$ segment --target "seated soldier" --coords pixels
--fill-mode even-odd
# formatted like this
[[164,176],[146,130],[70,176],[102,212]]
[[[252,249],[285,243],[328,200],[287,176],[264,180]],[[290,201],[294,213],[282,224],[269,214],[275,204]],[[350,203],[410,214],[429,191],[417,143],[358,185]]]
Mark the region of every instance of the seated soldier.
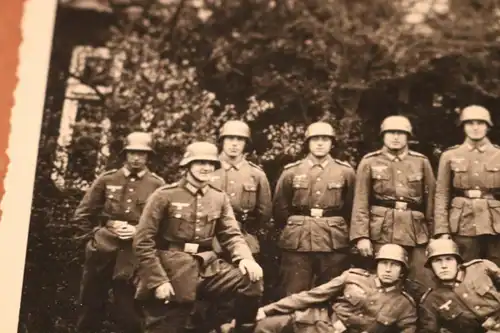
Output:
[[376,273],[372,274],[365,270],[357,268],[350,269],[326,283],[312,289],[291,295],[259,309],[257,319],[256,333],[285,332],[328,332],[332,333],[369,332],[393,332],[412,333],[416,332],[417,312],[413,298],[402,289],[402,283],[406,278],[408,271],[408,258],[407,253],[401,246],[394,244],[385,244],[380,249],[375,258],[377,264]]
[[460,332],[489,333],[500,332],[500,293],[497,286],[500,282],[500,270],[498,266],[489,260],[477,259],[464,263],[456,243],[449,239],[438,239],[430,242],[426,251],[427,259],[425,266],[433,271],[438,285],[426,292],[420,301],[419,312],[419,320],[420,332],[425,333],[441,332],[443,328],[453,332]]

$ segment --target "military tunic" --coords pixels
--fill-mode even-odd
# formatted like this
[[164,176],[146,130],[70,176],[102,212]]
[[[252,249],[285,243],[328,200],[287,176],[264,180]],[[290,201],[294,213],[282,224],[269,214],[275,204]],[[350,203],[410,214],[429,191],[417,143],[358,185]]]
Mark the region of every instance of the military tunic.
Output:
[[[229,263],[219,258],[212,249],[213,237],[217,237],[222,247],[230,253],[232,262],[236,264],[243,259],[253,260],[252,254],[243,237],[233,212],[229,198],[225,193],[210,185],[198,188],[183,177],[178,183],[167,185],[159,189],[150,197],[139,222],[134,240],[134,249],[140,264],[140,283],[136,297],[143,302],[148,332],[173,332],[177,329],[172,321],[187,320],[188,313],[180,314],[176,311],[182,308],[184,304],[192,304],[201,293],[205,297],[218,297],[236,294],[237,317],[256,315],[247,313],[257,309],[252,305],[262,295],[262,281],[252,282],[235,267]],[[165,305],[155,299],[153,293],[156,287],[170,281],[175,292],[170,305]]]
[[307,291],[291,295],[274,303],[267,305],[262,308],[268,317],[259,322],[255,332],[271,332],[269,323],[276,327],[285,325],[276,325],[273,316],[281,316],[281,320],[292,321],[296,332],[335,332],[334,327],[345,327],[347,333],[360,332],[375,332],[386,329],[395,329],[402,333],[416,333],[417,312],[414,300],[397,285],[384,288],[377,276],[361,269],[355,268],[348,271],[324,284]]
[[352,199],[354,190],[354,170],[348,163],[334,159],[330,155],[320,164],[315,164],[311,156],[286,166],[277,183],[273,205],[275,222],[283,228],[278,243],[279,247],[284,250],[281,261],[280,273],[282,280],[283,295],[294,293],[309,289],[314,275],[318,277],[316,283],[321,284],[338,275],[348,268],[348,257],[349,239],[348,233]]
[[107,221],[114,220],[126,221],[132,225],[136,225],[149,195],[164,184],[164,180],[160,177],[146,169],[136,174],[132,174],[127,168],[109,170],[100,175],[93,183],[81,201],[74,214],[73,221],[81,225],[84,230],[92,229],[92,239],[87,243],[84,268],[80,289],[81,314],[78,320],[78,331],[97,330],[102,323],[104,303],[108,300],[108,289],[114,288],[114,301],[121,318],[118,322],[129,328],[136,326],[138,319],[133,308],[134,289],[126,282],[134,275],[135,263],[131,246],[132,240],[122,240],[105,226]]
[[422,333],[438,333],[442,327],[454,332],[486,332],[480,327],[490,316],[492,321],[490,325],[494,326],[496,323],[500,323],[500,294],[497,289],[500,284],[500,269],[492,261],[476,259],[463,264],[459,271],[455,280],[451,283],[439,285],[435,288],[429,290],[421,299],[419,309],[419,320]]
[[246,241],[253,253],[260,253],[260,247],[258,239],[255,235],[259,228],[267,224],[270,220],[272,211],[270,186],[264,171],[257,165],[244,159],[234,165],[230,163],[221,157],[222,168],[215,170],[211,183],[216,187],[221,189],[229,195],[230,201],[237,220],[239,221]]
[[457,242],[466,261],[477,258],[484,257],[500,265],[500,237],[496,237],[500,231],[500,148],[492,144],[486,139],[478,146],[467,140],[462,145],[451,147],[443,153],[440,159],[437,180],[435,205],[435,222],[434,235],[452,234]]

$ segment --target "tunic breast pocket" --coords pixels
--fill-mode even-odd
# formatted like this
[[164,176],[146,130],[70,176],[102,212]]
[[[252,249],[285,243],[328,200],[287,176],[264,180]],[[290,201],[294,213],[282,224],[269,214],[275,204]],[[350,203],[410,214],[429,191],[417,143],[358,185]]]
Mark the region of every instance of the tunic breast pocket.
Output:
[[456,160],[451,162],[451,169],[453,172],[453,186],[457,188],[463,189],[467,189],[470,185],[469,186],[468,175],[468,162],[465,160]]
[[472,281],[472,287],[474,291],[480,297],[474,297],[475,302],[477,302],[476,306],[476,310],[479,310],[481,308],[489,314],[488,308],[492,312],[497,308],[500,300],[498,292],[494,286],[492,281],[486,276],[482,276]]
[[116,214],[120,213],[122,209],[121,210],[122,197],[123,199],[122,189],[110,188],[106,188],[105,195],[105,203],[104,208],[107,212],[112,214]]
[[491,188],[500,188],[500,164],[499,162],[495,162],[493,163],[489,163],[485,165],[486,175],[486,187]]
[[388,168],[374,168],[372,167],[371,171],[371,175],[373,187],[373,189],[376,193],[381,194],[385,194],[389,188],[391,179]]
[[221,216],[220,211],[215,211],[208,213],[208,214],[206,218],[201,220],[202,222],[198,225],[197,223],[197,231],[199,231],[199,234],[200,238],[206,239],[214,237],[215,233],[215,229],[218,222]]
[[342,195],[344,187],[344,182],[343,178],[335,181],[331,181],[327,183],[327,188],[326,205],[330,207],[340,206],[342,202]]
[[293,190],[293,194],[292,205],[296,207],[305,206],[308,204],[309,190],[309,181],[306,177],[302,178],[295,177],[292,183]]
[[367,297],[367,293],[359,286],[355,284],[349,284],[345,287],[344,292],[344,297],[353,307],[358,308],[362,307],[365,302],[366,304]]
[[188,241],[193,237],[195,226],[194,222],[191,217],[191,211],[184,209],[178,209],[175,207],[170,207],[168,216],[169,216],[166,229],[167,235],[174,238],[183,240]]
[[252,210],[254,209],[256,204],[257,190],[257,185],[254,183],[244,183],[243,185],[241,201],[242,208],[246,210]]
[[407,177],[408,182],[409,194],[413,197],[421,197],[423,193],[423,185],[422,187],[423,181],[423,173],[419,172],[411,174]]

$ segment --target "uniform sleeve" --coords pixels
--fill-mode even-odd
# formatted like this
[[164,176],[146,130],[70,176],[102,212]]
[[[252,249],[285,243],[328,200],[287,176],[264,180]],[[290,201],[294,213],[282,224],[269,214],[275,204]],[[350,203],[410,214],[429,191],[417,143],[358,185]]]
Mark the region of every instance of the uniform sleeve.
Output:
[[370,215],[369,204],[369,199],[371,191],[371,177],[370,166],[366,159],[362,159],[358,168],[356,176],[354,195],[354,201],[352,210],[352,214],[350,232],[350,240],[353,241],[363,238],[369,238],[369,223]]
[[273,203],[273,213],[277,226],[281,227],[285,226],[290,215],[290,206],[292,201],[293,189],[292,178],[293,176],[291,172],[285,170],[280,176],[276,185]]
[[139,273],[146,284],[148,289],[153,289],[164,283],[170,281],[156,253],[156,239],[163,216],[165,210],[168,205],[168,200],[164,192],[157,190],[148,198],[136,229],[136,233],[133,239],[133,248],[140,265]]
[[432,306],[431,302],[426,299],[418,305],[418,321],[419,333],[439,333],[440,329],[439,319],[436,312]]
[[415,306],[409,302],[405,302],[402,306],[404,307],[400,317],[397,324],[400,333],[415,333],[417,330],[417,323],[418,319],[417,310]]
[[485,266],[485,270],[487,274],[494,283],[498,291],[499,289],[500,291],[500,268],[493,262],[489,260],[484,259],[483,262]]
[[243,237],[237,221],[235,218],[233,209],[231,205],[230,200],[226,193],[223,193],[223,205],[220,219],[217,221],[215,229],[215,235],[220,243],[220,245],[231,253],[233,263],[236,263],[242,259],[247,259],[254,260],[251,251]]
[[270,221],[272,213],[272,196],[269,182],[265,174],[261,173],[259,176],[259,189],[258,196],[257,209],[259,217],[259,224],[264,225]]
[[346,189],[344,201],[345,219],[350,222],[352,213],[352,208],[354,196],[355,186],[355,182],[356,180],[355,173],[354,169],[350,168],[348,168],[345,174],[346,180]]
[[102,212],[106,198],[105,197],[106,184],[103,176],[100,176],[93,182],[91,186],[87,191],[80,203],[76,209],[73,217],[73,221],[81,225],[83,230],[90,229],[96,226],[101,222],[97,220]]
[[291,313],[297,310],[305,309],[313,305],[321,303],[338,296],[339,292],[341,292],[345,284],[347,278],[348,272],[344,272],[343,274],[329,281],[310,290],[294,294],[293,294],[278,301],[270,304],[263,307],[263,311],[268,315],[282,314]]
[[424,187],[425,185],[424,194],[425,214],[427,223],[429,224],[429,230],[433,230],[434,226],[433,220],[434,216],[434,202],[435,196],[436,180],[432,168],[428,159],[425,159],[423,164],[424,180]]
[[450,197],[451,181],[450,160],[446,151],[441,157],[439,163],[436,185],[434,215],[434,228],[433,235],[436,236],[450,232],[448,220],[448,209]]

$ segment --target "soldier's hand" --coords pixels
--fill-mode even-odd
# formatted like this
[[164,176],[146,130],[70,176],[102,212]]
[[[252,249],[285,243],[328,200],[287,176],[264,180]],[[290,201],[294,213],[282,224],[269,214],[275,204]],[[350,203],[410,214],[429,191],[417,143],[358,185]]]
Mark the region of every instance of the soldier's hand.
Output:
[[265,313],[262,308],[259,308],[256,316],[256,321],[259,321],[265,318],[266,318],[267,315]]
[[372,244],[370,240],[366,238],[362,238],[364,239],[360,239],[357,243],[356,246],[362,256],[371,256],[373,255],[373,251]]
[[116,231],[117,234],[119,238],[124,240],[132,238],[136,231],[136,227],[132,225],[128,224],[127,224]]
[[165,305],[169,302],[171,297],[175,295],[174,289],[173,288],[170,282],[166,282],[159,286],[155,289],[155,296],[156,298],[161,300],[165,300]]
[[243,275],[248,274],[249,278],[253,282],[257,281],[261,279],[263,275],[263,271],[262,269],[255,261],[247,259],[242,259],[239,263],[239,268]]

